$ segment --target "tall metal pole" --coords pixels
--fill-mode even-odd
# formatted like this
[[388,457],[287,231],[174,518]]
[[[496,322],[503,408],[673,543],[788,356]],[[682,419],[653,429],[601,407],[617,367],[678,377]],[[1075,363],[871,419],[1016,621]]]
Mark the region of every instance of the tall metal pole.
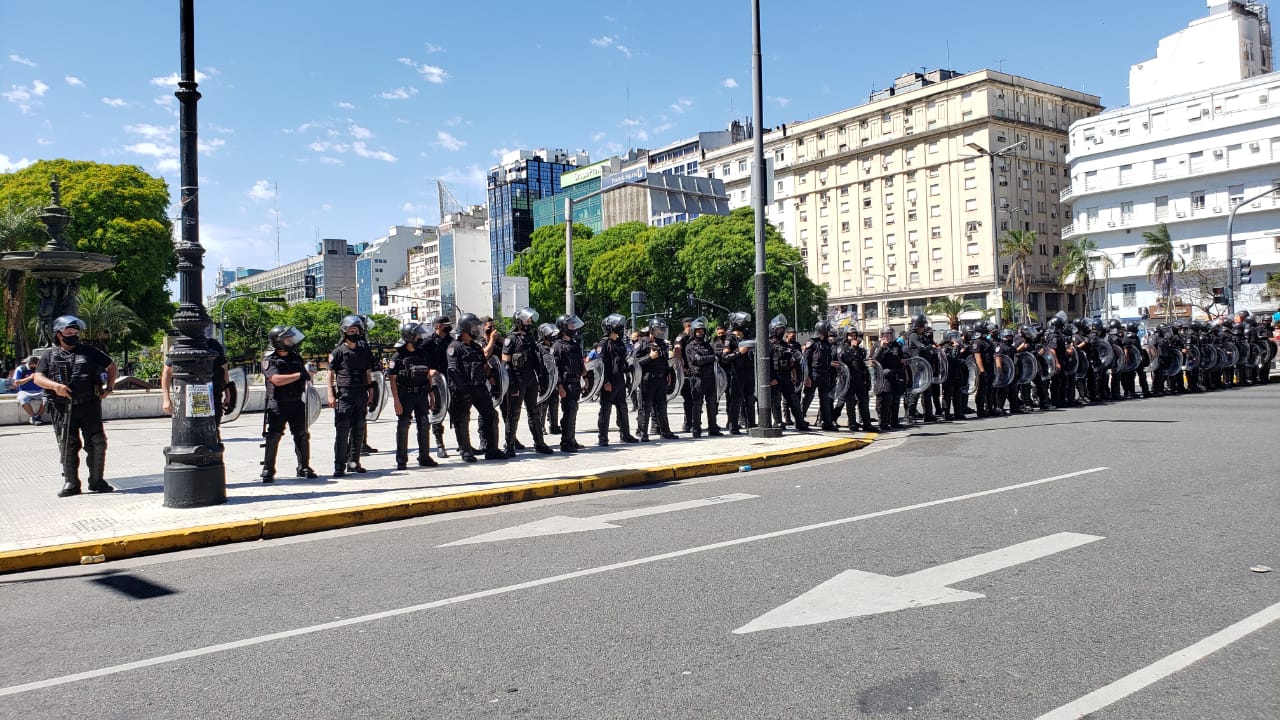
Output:
[[1003,327],[1003,316],[1004,301],[1000,273],[1000,257],[998,231],[996,163],[996,154],[986,151],[990,166],[991,208],[991,227],[993,247],[993,277],[997,299],[995,318],[998,326]]
[[573,198],[567,196],[564,202],[565,214],[565,311],[567,315],[575,315],[575,309],[573,283],[572,227]]
[[793,322],[797,327],[799,326],[798,311],[798,291],[796,269],[796,263],[790,263],[792,272],[793,288],[793,311],[794,317]]
[[752,49],[753,153],[752,181],[754,189],[753,206],[754,211],[755,271],[754,282],[755,308],[756,366],[758,425],[748,432],[754,437],[779,437],[782,431],[772,425],[770,373],[770,350],[768,340],[768,288],[765,252],[765,205],[767,193],[763,143],[764,126],[763,109],[760,0],[752,0]]
[[197,146],[197,102],[200,98],[195,77],[193,0],[180,0],[180,57],[181,77],[176,95],[180,104],[180,173],[181,233],[174,251],[178,258],[179,306],[172,321],[178,335],[169,353],[173,374],[174,410],[172,418],[171,446],[165,448],[166,464],[164,470],[164,506],[182,508],[220,504],[226,502],[226,483],[222,444],[219,440],[213,403],[220,402],[212,388],[213,353],[209,350],[205,334],[211,322],[202,301],[203,248],[199,242]]

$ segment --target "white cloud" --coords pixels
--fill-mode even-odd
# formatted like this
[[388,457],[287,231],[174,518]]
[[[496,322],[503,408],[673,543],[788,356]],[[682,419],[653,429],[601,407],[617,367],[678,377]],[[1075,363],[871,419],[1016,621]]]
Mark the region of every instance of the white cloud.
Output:
[[606,132],[597,132],[592,135],[591,138],[593,142],[599,142],[606,137]]
[[274,198],[274,192],[269,181],[264,179],[256,181],[247,194],[249,198],[257,201],[268,200]]
[[48,89],[48,85],[37,79],[29,87],[17,85],[13,85],[10,90],[0,94],[8,101],[17,105],[23,114],[28,114],[33,106],[40,104],[33,99],[43,96]]
[[67,85],[75,87],[84,87],[85,85],[84,81],[77,77],[73,76],[65,76],[64,79]]
[[455,190],[455,193],[465,202],[465,197],[482,197],[486,196],[487,180],[487,171],[473,164],[461,170],[453,167],[448,168],[438,177]]
[[156,165],[156,170],[163,173],[166,172],[177,172],[180,168],[180,164],[177,158],[166,158],[159,161]]
[[414,212],[418,210],[417,206],[410,202],[405,202],[400,209],[404,212]]
[[356,124],[352,123],[349,128],[349,131],[352,136],[357,139],[369,139],[373,137],[373,133],[369,130]]
[[768,97],[769,100],[776,103],[780,108],[784,108],[791,103],[791,99],[786,97]]
[[318,159],[321,163],[339,166],[343,166],[344,162],[338,158],[326,156],[323,156]]
[[32,161],[26,158],[18,160],[11,160],[6,154],[0,154],[0,173],[5,173],[20,170],[32,164]]
[[13,62],[28,66],[29,67],[37,67],[37,63],[31,60],[16,54],[11,54],[7,57]]
[[398,117],[394,119],[395,123],[403,125],[407,125],[411,123],[407,118]]
[[638,129],[631,135],[636,141],[643,142],[647,141],[649,138],[649,134],[646,130],[642,129]]
[[361,157],[380,160],[392,163],[397,162],[397,158],[389,152],[380,150],[369,150],[363,142],[356,142],[352,144],[352,149],[355,154]]
[[344,101],[340,101],[336,103],[336,107],[349,110],[354,109],[355,105],[349,102]]
[[344,153],[348,150],[349,146],[345,144],[341,143],[325,141],[316,141],[307,145],[308,149],[320,153],[334,152],[339,154]]
[[437,132],[438,145],[446,149],[452,151],[456,151],[461,149],[467,145],[467,142],[461,140],[446,131],[441,130]]
[[176,126],[169,126],[165,127],[147,124],[136,124],[134,125],[126,125],[124,129],[128,132],[140,135],[145,138],[149,139],[166,138],[171,137],[177,134],[177,130]]
[[596,38],[592,38],[590,41],[592,45],[603,48],[611,46],[615,39],[607,35]]
[[675,124],[672,122],[665,122],[653,128],[652,129],[652,133],[656,135],[667,131],[675,127]]
[[330,212],[333,206],[329,203],[324,203],[318,208],[322,212]]
[[37,138],[36,143],[42,146],[46,146],[54,144],[54,141],[43,138]]
[[316,127],[321,127],[320,123],[306,122],[295,128],[286,128],[281,131],[287,134],[303,134]]
[[446,121],[446,125],[451,127],[455,127],[461,124],[465,119],[460,115],[456,115]]
[[425,45],[426,52],[430,54],[445,52],[445,48],[442,47],[429,42],[428,41]]
[[[155,77],[151,78],[150,84],[163,87],[176,87],[181,78],[179,72],[175,72],[168,75]],[[195,78],[197,83],[203,82],[207,76],[198,70],[195,70]]]
[[129,105],[128,102],[120,98],[111,98],[103,97],[100,102],[112,107],[125,107]]
[[197,143],[197,148],[198,152],[208,155],[218,148],[224,146],[226,142],[225,139],[219,138],[206,139],[199,139]]
[[381,92],[380,96],[382,99],[393,100],[401,100],[406,99],[418,93],[417,87],[401,87],[393,90]]
[[32,93],[38,97],[42,97],[49,88],[49,86],[40,80],[33,80]]
[[684,113],[686,109],[693,105],[693,101],[685,98],[681,98],[675,103],[671,103],[670,108],[677,113]]
[[729,89],[738,88],[738,83],[733,77],[726,77],[721,83],[722,86]]
[[402,64],[414,68],[418,73],[422,74],[427,81],[434,84],[442,84],[449,75],[442,67],[425,64],[419,64],[410,58],[406,57],[401,57],[397,60]]
[[620,127],[631,126],[638,126],[643,124],[643,120],[638,119],[626,118],[619,125]]
[[152,142],[144,142],[126,146],[123,149],[128,152],[160,158],[171,157],[176,157],[177,153],[177,149],[173,146],[169,145],[163,145]]
[[616,49],[620,52],[625,56],[629,58],[632,56],[632,52],[628,46],[620,44],[616,45]]

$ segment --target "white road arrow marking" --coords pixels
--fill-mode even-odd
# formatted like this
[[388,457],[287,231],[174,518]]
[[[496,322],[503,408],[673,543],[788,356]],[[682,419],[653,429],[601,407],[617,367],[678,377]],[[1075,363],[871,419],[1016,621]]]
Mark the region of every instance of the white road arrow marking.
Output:
[[894,577],[854,570],[845,571],[789,602],[734,630],[735,635],[764,630],[809,625],[924,606],[983,598],[982,594],[952,589],[949,585],[1103,539],[1099,536],[1063,532],[901,576]]
[[619,528],[611,522],[652,515],[691,509],[755,498],[759,496],[740,493],[726,495],[623,511],[582,518],[563,516],[555,516],[513,527],[495,531],[438,546],[442,547],[502,541],[514,539],[583,532],[594,530]]

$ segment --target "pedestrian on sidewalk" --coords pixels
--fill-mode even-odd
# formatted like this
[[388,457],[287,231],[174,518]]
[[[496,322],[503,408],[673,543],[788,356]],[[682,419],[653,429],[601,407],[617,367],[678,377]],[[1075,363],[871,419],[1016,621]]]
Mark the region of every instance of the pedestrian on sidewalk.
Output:
[[309,432],[306,417],[305,392],[311,376],[296,348],[305,335],[292,326],[275,326],[267,333],[271,349],[260,364],[266,381],[266,404],[264,419],[265,452],[261,477],[263,483],[274,483],[277,451],[286,423],[293,437],[297,464],[296,474],[298,478],[313,479],[318,476],[309,464]]
[[[79,451],[84,447],[89,471],[88,490],[97,493],[113,492],[115,488],[104,480],[107,440],[102,422],[101,399],[110,394],[116,380],[117,366],[106,353],[94,347],[81,344],[79,334],[87,326],[76,316],[64,315],[53,322],[54,344],[40,358],[33,377],[36,384],[48,391],[45,398],[50,402],[60,454],[64,484],[57,496],[66,497],[79,494],[81,490],[79,475]],[[105,373],[105,388],[101,383]]]
[[40,358],[35,355],[31,355],[22,363],[15,368],[12,378],[17,389],[17,401],[28,416],[30,425],[46,425],[43,415],[44,409],[43,391],[33,378]]
[[363,473],[367,470],[360,463],[361,450],[364,446],[368,409],[370,402],[374,359],[367,344],[363,344],[364,322],[359,315],[348,315],[343,318],[340,325],[342,340],[329,355],[328,400],[335,411],[336,438],[335,436],[334,477],[342,477],[346,472]]

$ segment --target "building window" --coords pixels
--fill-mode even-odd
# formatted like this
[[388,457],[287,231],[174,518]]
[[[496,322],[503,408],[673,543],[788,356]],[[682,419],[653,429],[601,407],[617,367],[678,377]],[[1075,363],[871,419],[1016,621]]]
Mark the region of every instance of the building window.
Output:
[[1203,260],[1207,259],[1207,244],[1198,244],[1193,246],[1193,260]]
[[976,177],[971,176],[964,179],[964,189],[975,189],[977,186]]
[[967,268],[967,275],[970,277],[975,277],[979,276],[979,265],[969,265]]
[[966,244],[966,255],[977,255],[979,250],[979,245],[975,242],[971,242]]
[[1133,210],[1134,203],[1131,201],[1121,202],[1121,224],[1128,224],[1132,222]]
[[823,274],[829,274],[830,270],[829,263],[822,263],[820,267],[820,272]]
[[1168,177],[1167,162],[1167,158],[1158,158],[1153,161],[1153,179],[1163,179]]
[[742,173],[746,173],[748,164],[746,159],[742,160],[739,160],[738,165],[738,171]]
[[1122,307],[1136,307],[1136,284],[1127,283],[1122,285]]
[[1201,190],[1191,191],[1190,195],[1191,209],[1194,211],[1205,209],[1206,203],[1205,191]]
[[869,229],[873,227],[873,219],[869,217],[863,219],[863,225],[864,229]]
[[977,199],[967,199],[965,202],[965,207],[966,211],[977,211]]
[[1238,185],[1231,185],[1228,190],[1229,202],[1229,207],[1234,208],[1242,202],[1243,198],[1244,186],[1240,184]]
[[942,237],[942,231],[940,226],[933,226],[930,230],[931,236],[930,234],[931,239],[938,239]]
[[850,232],[850,221],[842,221],[841,226],[841,232]]
[[931,256],[933,260],[937,261],[941,261],[943,257],[943,252],[940,247],[936,247],[931,249]]
[[870,236],[866,236],[868,237],[864,237],[864,248],[872,248],[874,244],[874,239]]
[[1154,200],[1154,209],[1156,222],[1162,222],[1167,218],[1168,212],[1169,199],[1168,196],[1157,196]]
[[941,209],[939,205],[930,206],[930,217],[941,217]]
[[940,195],[940,185],[936,183],[930,184],[928,192],[930,196],[936,196]]
[[940,269],[933,269],[932,272],[932,281],[941,281],[943,278],[943,271]]
[[731,172],[731,165],[727,163],[721,166],[721,177],[729,177]]
[[872,203],[872,199],[869,197],[864,197],[862,205],[864,209],[869,209]]

